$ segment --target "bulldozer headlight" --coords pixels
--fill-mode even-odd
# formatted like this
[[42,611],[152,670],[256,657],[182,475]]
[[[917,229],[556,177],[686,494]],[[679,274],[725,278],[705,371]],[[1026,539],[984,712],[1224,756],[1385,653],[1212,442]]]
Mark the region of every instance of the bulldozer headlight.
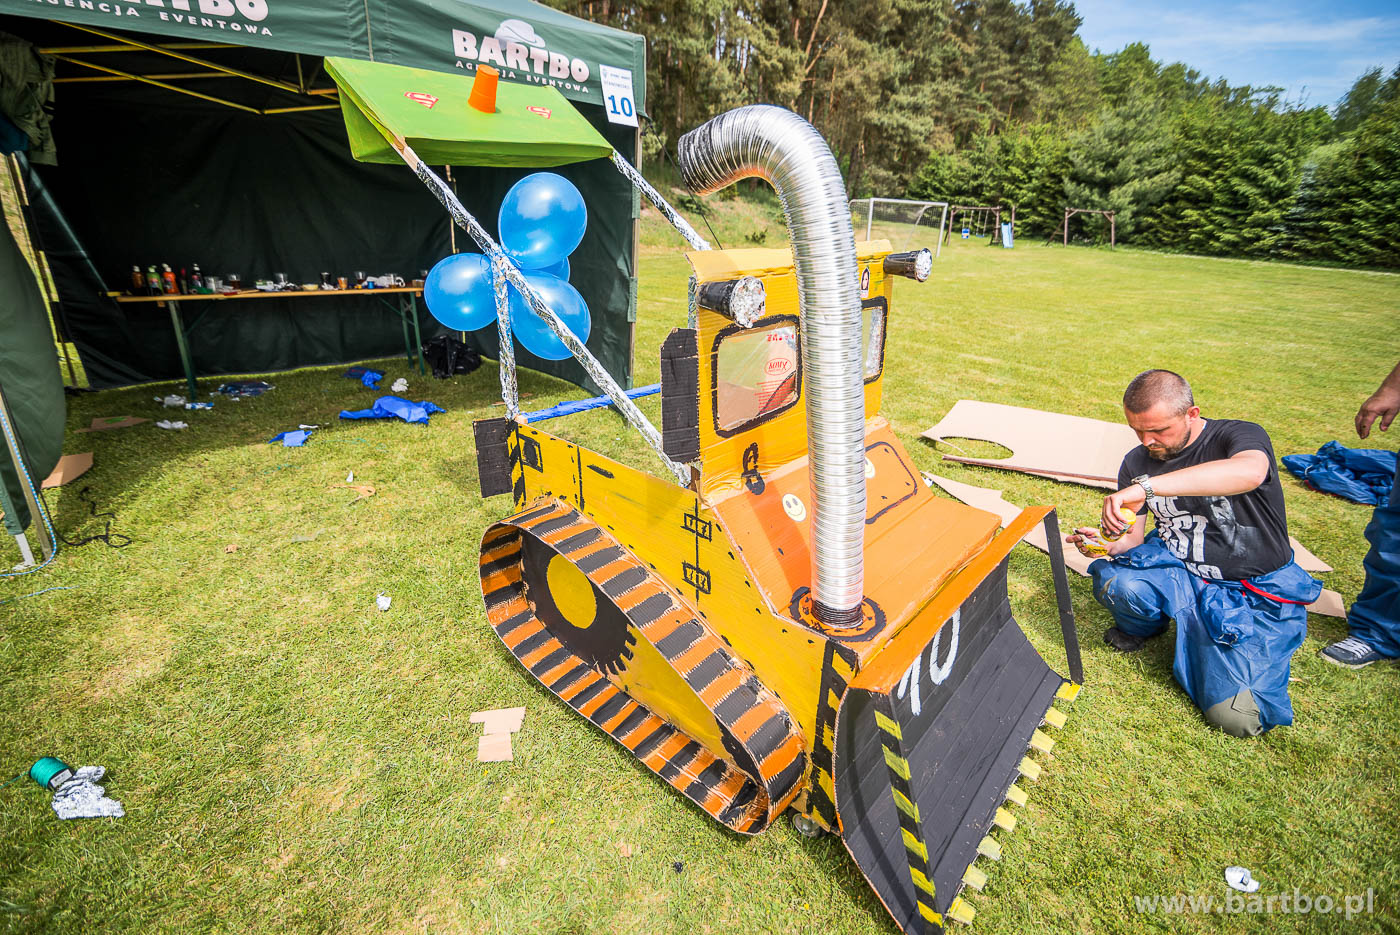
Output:
[[750,327],[764,315],[766,300],[766,291],[761,280],[752,276],[744,276],[737,279],[705,283],[700,286],[697,300],[699,306],[729,318],[745,328]]
[[919,282],[926,281],[931,272],[933,258],[930,249],[923,248],[918,250],[899,253],[893,253],[886,256],[883,266],[884,272],[888,275],[894,274],[901,275]]

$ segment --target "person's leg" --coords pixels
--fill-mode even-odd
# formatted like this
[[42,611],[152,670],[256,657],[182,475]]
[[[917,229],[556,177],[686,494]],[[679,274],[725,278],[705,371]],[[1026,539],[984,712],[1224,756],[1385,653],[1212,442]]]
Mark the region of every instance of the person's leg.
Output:
[[1349,668],[1360,668],[1384,658],[1400,658],[1400,468],[1387,503],[1376,507],[1365,531],[1370,548],[1363,562],[1366,576],[1363,588],[1348,612],[1348,637],[1325,648],[1321,654],[1327,661]]
[[1259,708],[1251,690],[1247,688],[1241,690],[1234,696],[1202,710],[1203,716],[1207,723],[1233,736],[1240,737],[1259,736],[1267,730],[1261,723]]
[[1170,573],[1170,569],[1152,568],[1140,569],[1123,566],[1101,559],[1091,564],[1088,570],[1092,578],[1094,596],[1113,616],[1116,626],[1105,633],[1104,640],[1116,649],[1130,652],[1141,648],[1148,639],[1163,632],[1166,628],[1170,618],[1166,611],[1167,603],[1160,585],[1162,577]]

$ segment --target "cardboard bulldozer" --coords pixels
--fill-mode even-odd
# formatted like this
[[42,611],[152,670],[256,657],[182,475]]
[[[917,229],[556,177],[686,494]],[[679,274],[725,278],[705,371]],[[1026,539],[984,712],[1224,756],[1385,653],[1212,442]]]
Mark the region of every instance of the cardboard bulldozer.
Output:
[[[1081,678],[1062,560],[1051,550],[1072,681],[1052,672],[1014,622],[1007,596],[1007,556],[1016,542],[1041,522],[1058,538],[1050,508],[1028,509],[1001,531],[997,516],[931,494],[880,411],[886,334],[899,323],[892,307],[893,277],[928,278],[930,252],[891,254],[885,241],[855,245],[841,176],[825,143],[806,121],[778,107],[744,107],[721,116],[681,139],[680,162],[687,186],[703,195],[747,176],[765,177],[780,192],[792,249],[716,251],[584,121],[573,121],[569,145],[512,136],[506,110],[449,120],[467,108],[469,79],[328,59],[352,127],[383,135],[356,158],[402,158],[491,259],[500,343],[498,357],[506,416],[474,424],[482,494],[512,496],[514,512],[488,529],[481,544],[480,577],[489,621],[507,648],[534,677],[709,815],[738,834],[758,834],[790,807],[804,832],[837,832],[897,923],[908,932],[932,931],[973,914],[958,892],[986,881],[975,859],[1000,855],[989,828],[1015,824],[1004,803],[1025,801],[1016,779],[1040,772],[1028,751],[1053,743],[1039,728],[1064,723],[1052,702],[1075,697]],[[661,431],[655,428],[413,147],[453,165],[497,164],[504,139],[512,165],[554,165],[605,154],[678,230],[694,250],[688,327],[673,331],[662,347]],[[579,447],[537,427],[519,410],[506,284],[513,286],[659,457],[666,477],[653,476]],[[401,93],[426,87],[441,101],[435,117]],[[539,87],[535,110],[569,107],[555,91]]]
[[[692,326],[672,332],[661,348],[662,454],[688,473],[688,484],[653,476],[572,444],[520,419],[495,418],[475,424],[482,493],[512,495],[516,512],[486,531],[479,568],[486,609],[497,636],[532,675],[696,805],[734,832],[754,835],[792,807],[802,828],[837,832],[897,923],[909,932],[938,930],[948,918],[969,922],[974,912],[958,893],[987,879],[975,860],[1000,856],[990,827],[1010,829],[1016,820],[1004,804],[1025,802],[1016,780],[1041,770],[1028,753],[1054,743],[1040,728],[1065,723],[1053,701],[1074,698],[1080,678],[1062,565],[1054,568],[1075,679],[1067,682],[1047,666],[1013,620],[1007,594],[1007,555],[1019,539],[1042,522],[1058,537],[1050,508],[1029,508],[1003,532],[995,515],[932,495],[880,411],[886,333],[899,325],[892,306],[894,276],[927,277],[928,251],[892,255],[885,241],[854,245],[847,219],[844,237],[854,268],[833,271],[849,285],[845,323],[813,322],[811,308],[829,285],[803,266],[801,250],[693,251]],[[857,419],[856,485],[839,476],[834,486],[849,514],[854,499],[858,598],[841,608],[822,589],[822,545],[834,535],[819,523],[833,493],[818,486],[814,452],[833,446],[832,424],[814,419],[817,367],[830,366],[803,346],[823,326],[842,357],[855,402],[833,418]],[[776,179],[789,215],[812,208]],[[683,171],[697,159],[693,135],[682,144]],[[818,273],[835,262],[816,257]],[[836,566],[850,573],[849,553]]]

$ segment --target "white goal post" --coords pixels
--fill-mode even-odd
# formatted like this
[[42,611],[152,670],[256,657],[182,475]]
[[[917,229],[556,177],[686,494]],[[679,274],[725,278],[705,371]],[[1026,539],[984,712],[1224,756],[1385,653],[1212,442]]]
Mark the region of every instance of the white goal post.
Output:
[[878,237],[890,240],[896,250],[912,249],[919,246],[915,241],[924,239],[922,235],[933,230],[933,217],[937,215],[938,223],[935,241],[935,256],[941,255],[941,248],[949,207],[947,202],[884,198],[864,198],[852,200],[851,207],[854,228],[859,231],[863,223],[866,241]]

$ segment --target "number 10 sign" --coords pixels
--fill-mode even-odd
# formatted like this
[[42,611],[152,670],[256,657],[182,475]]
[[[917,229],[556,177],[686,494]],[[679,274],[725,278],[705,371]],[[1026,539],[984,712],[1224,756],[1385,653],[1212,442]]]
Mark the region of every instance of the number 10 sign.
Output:
[[604,106],[610,122],[637,127],[638,123],[633,96],[633,76],[631,70],[600,64],[600,74]]

